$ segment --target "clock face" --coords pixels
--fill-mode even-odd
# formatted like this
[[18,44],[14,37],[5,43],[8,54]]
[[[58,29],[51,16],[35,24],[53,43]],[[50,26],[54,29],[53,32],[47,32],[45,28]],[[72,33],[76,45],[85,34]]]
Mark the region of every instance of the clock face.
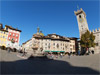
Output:
[[83,18],[79,18],[79,22],[82,23],[83,22]]

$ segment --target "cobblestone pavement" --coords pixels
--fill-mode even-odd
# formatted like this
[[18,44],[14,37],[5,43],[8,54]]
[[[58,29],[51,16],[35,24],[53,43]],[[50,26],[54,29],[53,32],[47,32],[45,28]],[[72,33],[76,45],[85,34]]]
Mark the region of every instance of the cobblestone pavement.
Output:
[[98,74],[100,73],[99,69],[100,71],[100,54],[96,54],[87,56],[71,56],[70,60],[68,57],[69,56],[62,57],[64,58],[59,58],[52,60],[45,57],[36,57],[27,59],[23,59],[23,58],[17,56],[18,54],[19,53],[15,53],[13,52],[9,53],[6,51],[0,50],[0,64],[1,70],[0,72],[3,74]]

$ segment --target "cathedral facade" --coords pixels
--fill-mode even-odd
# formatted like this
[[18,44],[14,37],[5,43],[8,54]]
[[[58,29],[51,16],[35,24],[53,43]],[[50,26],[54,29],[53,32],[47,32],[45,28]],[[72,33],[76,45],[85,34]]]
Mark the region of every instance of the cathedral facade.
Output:
[[95,40],[96,46],[94,48],[90,48],[90,50],[94,50],[96,54],[97,53],[100,53],[100,28],[98,29],[94,29],[96,30],[91,31],[89,30],[88,25],[86,18],[86,15],[82,8],[79,10],[73,12],[75,13],[77,20],[79,29],[80,37],[80,39],[82,34],[84,34],[88,29],[90,32],[94,32],[93,33],[95,36]]

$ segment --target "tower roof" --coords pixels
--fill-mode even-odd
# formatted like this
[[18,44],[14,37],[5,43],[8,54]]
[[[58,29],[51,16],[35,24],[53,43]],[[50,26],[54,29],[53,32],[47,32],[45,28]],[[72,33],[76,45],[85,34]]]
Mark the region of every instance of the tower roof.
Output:
[[78,15],[82,13],[86,16],[86,15],[82,8],[80,10],[74,11],[75,15]]
[[43,31],[40,31],[40,35],[43,36],[45,35],[41,32]]

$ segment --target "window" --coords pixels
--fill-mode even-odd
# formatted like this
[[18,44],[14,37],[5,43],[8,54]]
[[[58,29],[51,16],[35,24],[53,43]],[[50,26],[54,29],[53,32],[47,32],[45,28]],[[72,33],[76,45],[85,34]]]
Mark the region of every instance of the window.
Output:
[[5,36],[2,37],[5,38]]
[[18,37],[18,35],[15,36]]
[[81,18],[81,15],[79,15],[79,18]]
[[67,45],[64,47],[67,48]]
[[75,49],[75,46],[73,44],[73,49]]
[[57,44],[57,48],[59,48],[59,44]]
[[14,33],[13,36],[15,35]]
[[55,45],[55,43],[52,44]]
[[50,43],[49,44],[50,46]]
[[98,46],[98,43],[96,43],[96,46]]
[[61,45],[62,47],[62,42]]
[[17,42],[17,39],[16,40]]
[[47,43],[44,44],[47,45]]
[[7,40],[7,37],[6,38]]
[[47,47],[44,48],[47,49]]
[[8,30],[8,28],[5,29]]
[[82,24],[81,27],[83,27]]
[[11,37],[11,32],[10,35]]
[[10,36],[9,39],[10,41]]
[[48,47],[50,50],[50,45]]

